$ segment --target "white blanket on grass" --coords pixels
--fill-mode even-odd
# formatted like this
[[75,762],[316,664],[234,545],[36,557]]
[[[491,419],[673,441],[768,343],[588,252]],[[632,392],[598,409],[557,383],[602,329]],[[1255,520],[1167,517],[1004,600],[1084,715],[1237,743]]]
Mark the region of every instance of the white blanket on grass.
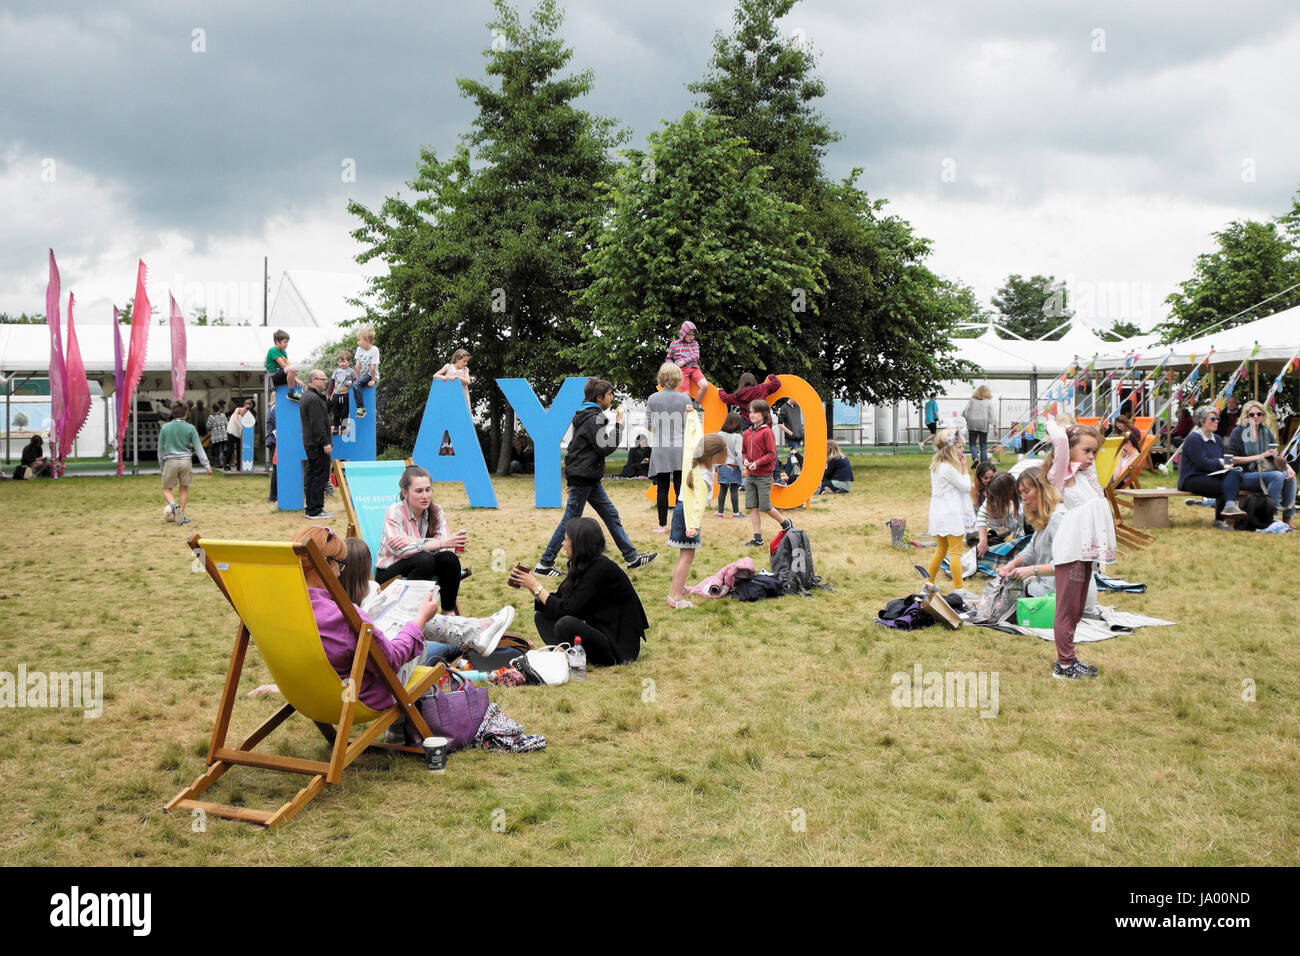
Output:
[[[1076,628],[1074,639],[1076,643],[1096,642],[1120,636],[1132,634],[1137,628],[1146,627],[1173,626],[1174,622],[1129,612],[1120,611],[1112,607],[1098,606],[1099,618],[1086,616],[1081,619]],[[1045,640],[1054,641],[1053,628],[1018,628],[1025,633],[1036,635]]]

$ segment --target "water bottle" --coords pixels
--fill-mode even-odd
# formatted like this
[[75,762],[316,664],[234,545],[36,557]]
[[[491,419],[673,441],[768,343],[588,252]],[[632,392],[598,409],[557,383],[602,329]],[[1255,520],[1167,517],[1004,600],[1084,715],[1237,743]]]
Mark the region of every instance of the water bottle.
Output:
[[568,649],[567,653],[570,670],[570,678],[574,680],[584,680],[586,676],[586,657],[585,650],[581,645],[581,637],[575,637],[572,646]]

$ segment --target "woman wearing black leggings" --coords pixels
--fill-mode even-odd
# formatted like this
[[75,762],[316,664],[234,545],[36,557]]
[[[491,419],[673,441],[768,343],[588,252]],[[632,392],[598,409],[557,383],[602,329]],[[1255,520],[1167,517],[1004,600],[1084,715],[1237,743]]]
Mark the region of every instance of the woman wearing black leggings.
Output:
[[414,465],[404,470],[399,483],[400,499],[387,509],[374,579],[380,584],[399,576],[414,580],[436,580],[439,585],[439,604],[443,609],[455,609],[461,577],[461,564],[454,550],[467,544],[467,532],[460,530],[453,534],[449,532],[445,514],[432,500],[431,477],[425,469]]
[[569,563],[568,574],[555,593],[549,593],[528,570],[514,569],[510,576],[511,583],[526,588],[535,598],[535,623],[540,637],[548,645],[571,643],[579,636],[589,664],[593,666],[611,666],[637,660],[648,623],[642,604],[627,574],[604,554],[605,539],[599,523],[591,517],[571,518],[566,527],[563,547]]

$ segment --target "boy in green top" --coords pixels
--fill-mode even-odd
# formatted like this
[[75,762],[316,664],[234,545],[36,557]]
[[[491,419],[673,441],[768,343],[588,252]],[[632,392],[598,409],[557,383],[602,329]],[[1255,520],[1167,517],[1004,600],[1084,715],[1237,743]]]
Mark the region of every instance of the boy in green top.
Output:
[[[174,520],[179,526],[192,523],[185,513],[192,474],[191,465],[191,455],[196,454],[208,474],[212,474],[212,469],[206,456],[197,429],[186,420],[187,406],[182,401],[172,404],[172,420],[160,428],[158,440],[158,454],[161,465],[163,493],[167,506],[164,513],[165,520]],[[173,496],[172,488],[179,484],[178,502]]]
[[288,397],[295,402],[302,396],[302,388],[297,379],[295,368],[289,364],[287,357],[287,346],[290,336],[285,331],[278,329],[273,335],[274,346],[268,350],[265,366],[273,388],[283,385],[288,385]]

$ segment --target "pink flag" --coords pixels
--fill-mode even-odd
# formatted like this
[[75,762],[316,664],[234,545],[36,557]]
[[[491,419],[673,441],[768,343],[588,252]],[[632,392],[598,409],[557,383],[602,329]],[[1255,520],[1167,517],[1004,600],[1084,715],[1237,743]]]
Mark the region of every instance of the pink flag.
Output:
[[184,397],[186,368],[186,329],[182,313],[174,299],[169,293],[171,312],[171,349],[172,393],[175,401],[182,401]]
[[71,451],[74,439],[84,426],[89,415],[91,401],[88,384],[74,326],[73,315],[74,296],[70,293],[67,326],[67,355],[65,369],[65,380],[67,387],[67,400],[64,424],[60,431],[58,452],[60,474],[67,454]]
[[139,259],[136,292],[133,304],[131,329],[125,373],[122,408],[119,412],[118,431],[118,473],[121,474],[124,450],[127,440],[127,423],[136,387],[141,378],[146,357],[151,309],[146,290],[147,266]]
[[123,405],[124,373],[122,347],[119,325],[120,312],[114,305],[113,314],[114,359],[115,365],[114,372],[115,394],[115,421],[121,418],[121,412]]
[[50,337],[49,381],[52,411],[51,418],[51,447],[57,450],[58,436],[66,415],[66,381],[60,325],[60,278],[53,251],[49,249],[49,276],[46,295],[46,314]]

